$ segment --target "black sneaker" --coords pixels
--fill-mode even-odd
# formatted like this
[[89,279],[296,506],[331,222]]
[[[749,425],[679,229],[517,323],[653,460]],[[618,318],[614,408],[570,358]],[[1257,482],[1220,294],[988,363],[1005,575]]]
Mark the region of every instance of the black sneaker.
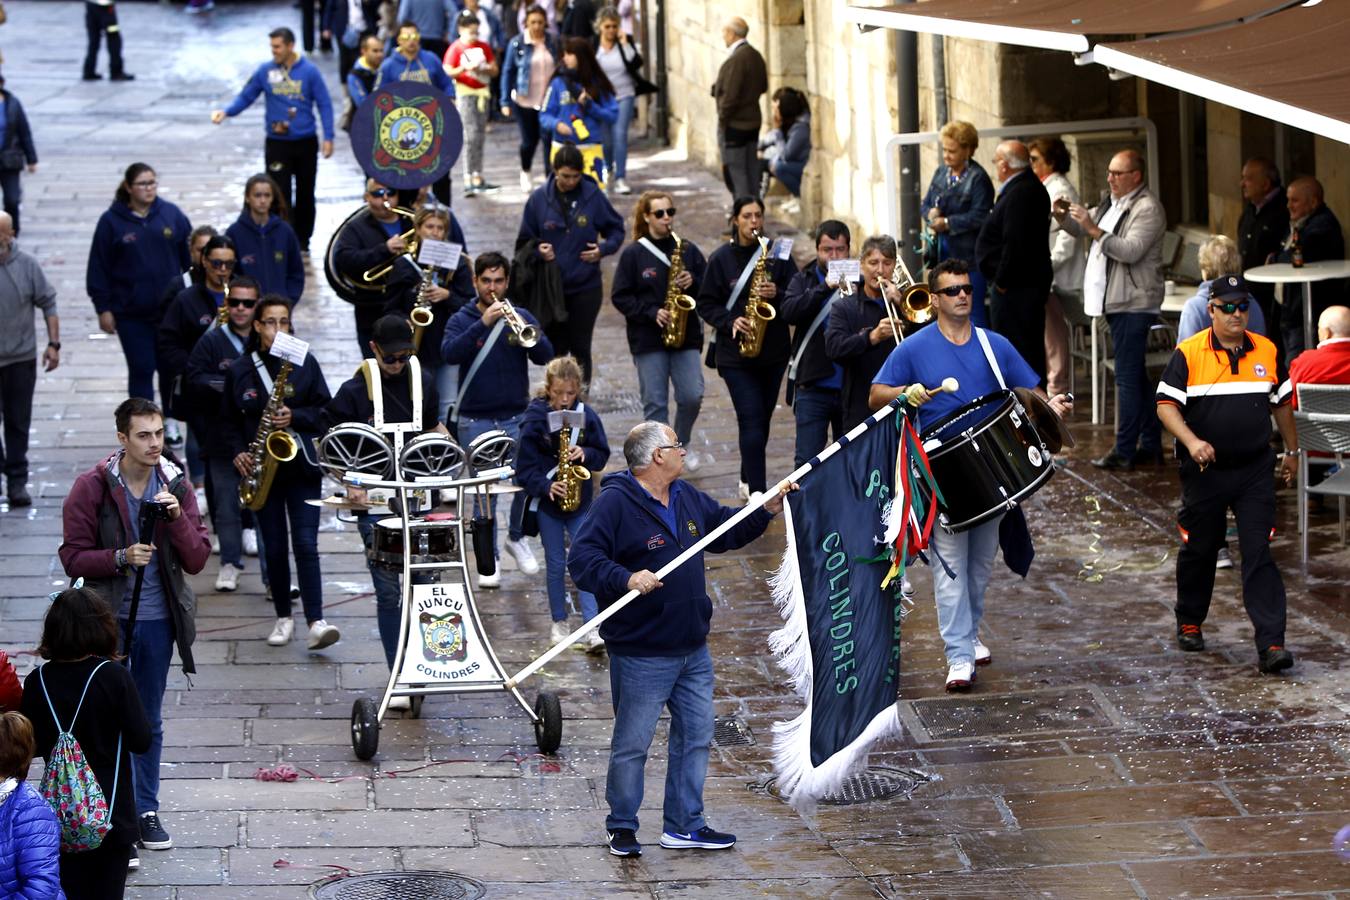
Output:
[[156,812],[148,812],[140,816],[139,825],[140,847],[151,850],[166,850],[172,848],[172,839],[162,825]]
[[102,80],[103,76],[99,73],[95,72],[85,72],[82,76],[82,80],[87,81],[93,81]]
[[134,843],[130,849],[127,865],[129,871],[136,871],[140,869],[141,864],[137,848]]
[[1178,624],[1177,639],[1180,649],[1190,652],[1203,651],[1205,647],[1201,626],[1193,624]]
[[706,849],[711,850],[726,849],[732,847],[736,841],[735,835],[718,832],[707,825],[691,833],[685,833],[663,832],[660,841],[661,847],[669,849]]
[[135,75],[123,72],[111,75],[109,80],[122,82],[135,80]]
[[641,855],[641,846],[636,837],[634,829],[617,829],[609,832],[607,842],[610,854],[619,857],[636,857]]
[[9,505],[13,508],[20,508],[32,506],[32,499],[25,485],[18,483],[11,483],[8,492],[8,497]]
[[1268,648],[1259,652],[1259,670],[1263,673],[1274,673],[1291,668],[1294,663],[1293,653],[1278,645],[1273,645]]
[[1128,471],[1132,471],[1134,467],[1133,461],[1120,455],[1114,450],[1103,456],[1092,460],[1092,465],[1098,468],[1110,470]]

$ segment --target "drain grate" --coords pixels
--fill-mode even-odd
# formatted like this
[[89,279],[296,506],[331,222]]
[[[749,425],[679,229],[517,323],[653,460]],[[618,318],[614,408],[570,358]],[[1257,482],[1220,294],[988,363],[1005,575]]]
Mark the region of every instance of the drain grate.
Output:
[[754,745],[755,741],[747,723],[737,716],[721,716],[714,719],[714,744],[721,747]]
[[837,791],[821,796],[820,803],[831,805],[853,805],[886,800],[908,795],[918,786],[932,780],[929,776],[917,771],[896,769],[889,767],[871,767],[863,771],[848,777]]
[[380,872],[326,879],[311,886],[309,895],[317,900],[478,900],[486,895],[486,888],[479,882],[458,874],[424,871]]
[[630,391],[610,391],[602,390],[591,393],[587,400],[591,407],[599,414],[639,414],[643,410],[640,395]]
[[977,697],[939,698],[914,701],[911,705],[931,739],[1011,735],[1040,732],[1069,731],[1110,727],[1114,724],[1090,690],[1085,688],[1067,688],[1043,691]]

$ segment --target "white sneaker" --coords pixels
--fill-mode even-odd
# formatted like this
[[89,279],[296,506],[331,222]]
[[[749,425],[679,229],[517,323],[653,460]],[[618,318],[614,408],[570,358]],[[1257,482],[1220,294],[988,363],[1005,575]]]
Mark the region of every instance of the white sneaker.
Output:
[[684,464],[685,471],[691,473],[698,471],[702,464],[702,460],[696,451],[688,450],[685,457]]
[[750,498],[750,491],[748,483],[739,480],[738,485],[738,497],[743,501],[748,501]]
[[974,646],[975,664],[978,666],[988,665],[992,663],[992,655],[990,649],[979,640],[978,636],[974,641]]
[[410,697],[406,696],[396,696],[390,698],[389,702],[387,707],[388,711],[411,711],[412,706]]
[[248,556],[257,557],[259,553],[257,534],[254,529],[244,529],[242,532],[242,546],[244,554]]
[[614,179],[614,188],[616,192],[622,195],[628,195],[632,193],[632,189],[627,182],[625,178],[620,177]]
[[[912,602],[915,595],[915,589],[911,581],[906,577],[902,577],[901,593],[904,600]],[[978,638],[977,643],[978,646]]]
[[539,572],[539,565],[527,542],[523,538],[519,540],[506,539],[504,546],[505,550],[514,558],[520,570],[526,574],[535,574]]
[[570,629],[567,622],[565,621],[556,621],[552,623],[550,631],[550,644],[555,645],[567,638],[570,633]]
[[267,643],[271,646],[279,647],[284,646],[290,642],[293,636],[294,626],[294,622],[292,618],[278,618],[275,625],[271,633],[267,639]]
[[338,628],[329,624],[324,620],[320,619],[310,624],[307,646],[310,650],[322,649],[336,643],[340,640],[340,632]]
[[1229,550],[1227,546],[1224,546],[1219,549],[1216,561],[1216,570],[1221,569],[1228,569],[1234,567]]
[[218,556],[220,553],[220,543],[218,537],[213,536],[212,541],[212,554]]
[[200,516],[206,516],[208,512],[207,496],[204,487],[196,487],[194,491]]
[[945,687],[948,692],[968,692],[975,678],[975,666],[968,661],[951,665],[948,672]]
[[593,631],[584,639],[583,643],[585,651],[590,654],[598,654],[604,652],[605,648],[605,643],[598,630]]
[[490,575],[479,574],[477,580],[478,587],[482,589],[496,589],[500,587],[500,574],[498,570]]
[[227,563],[222,565],[215,584],[216,591],[221,592],[232,592],[237,590],[239,577],[243,570],[231,564]]
[[528,194],[532,192],[533,188],[531,177],[529,172],[521,171],[519,179],[519,183],[520,191],[525,194]]

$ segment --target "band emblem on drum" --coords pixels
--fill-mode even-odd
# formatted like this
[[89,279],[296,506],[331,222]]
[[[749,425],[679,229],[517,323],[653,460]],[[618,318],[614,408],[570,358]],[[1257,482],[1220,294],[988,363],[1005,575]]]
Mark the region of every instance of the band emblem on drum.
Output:
[[462,617],[456,613],[443,616],[434,616],[427,612],[422,612],[419,617],[419,628],[422,638],[423,655],[429,662],[460,661],[466,659],[467,651]]
[[1027,446],[1027,455],[1029,460],[1033,466],[1040,467],[1043,462],[1043,457],[1038,447],[1034,446]]

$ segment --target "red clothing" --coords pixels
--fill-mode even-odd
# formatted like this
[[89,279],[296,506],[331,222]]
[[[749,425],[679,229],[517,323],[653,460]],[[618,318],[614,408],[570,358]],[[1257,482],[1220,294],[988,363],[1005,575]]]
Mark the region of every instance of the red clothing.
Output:
[[[458,68],[463,64],[461,60],[468,49],[473,48],[483,51],[483,59],[481,66],[486,67],[491,65],[494,61],[494,55],[491,48],[487,43],[480,41],[467,42],[457,39],[447,50],[443,62],[448,69]],[[462,72],[455,76],[456,83],[471,89],[479,90],[487,88],[487,84],[473,77],[466,72]]]
[[23,689],[13,665],[4,651],[0,651],[0,712],[18,710],[22,699]]
[[1307,351],[1296,357],[1290,365],[1289,380],[1294,389],[1294,404],[1297,409],[1297,386],[1301,383],[1335,385],[1350,385],[1350,338],[1332,338],[1319,344],[1316,349]]

